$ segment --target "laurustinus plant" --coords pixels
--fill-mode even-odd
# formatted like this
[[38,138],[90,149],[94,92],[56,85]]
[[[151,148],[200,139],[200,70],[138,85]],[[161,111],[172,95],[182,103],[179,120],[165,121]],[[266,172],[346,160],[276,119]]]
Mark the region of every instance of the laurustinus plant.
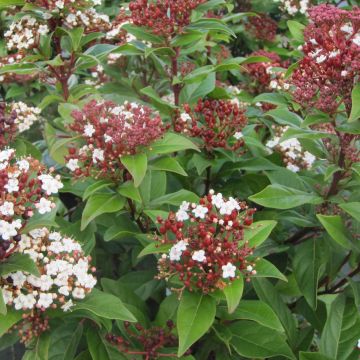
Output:
[[360,89],[359,76],[360,46],[360,11],[356,0],[78,0],[0,0],[1,33],[0,44],[0,359],[25,360],[158,360],[165,359],[202,360],[284,359],[293,360],[358,360],[360,345],[359,287],[360,273]]

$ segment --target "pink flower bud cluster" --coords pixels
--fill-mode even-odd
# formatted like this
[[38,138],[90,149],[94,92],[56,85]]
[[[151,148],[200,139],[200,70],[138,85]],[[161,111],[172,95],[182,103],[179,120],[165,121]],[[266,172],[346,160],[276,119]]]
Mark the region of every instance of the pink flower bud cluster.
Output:
[[118,105],[110,101],[98,102],[94,100],[84,106],[83,111],[74,111],[72,115],[75,121],[70,127],[76,134],[80,136],[84,144],[80,149],[72,146],[69,150],[69,154],[66,158],[67,162],[67,167],[73,172],[75,176],[97,176],[115,178],[121,178],[123,173],[124,168],[121,162],[121,157],[125,155],[133,155],[141,151],[141,147],[148,147],[156,140],[162,137],[166,129],[159,115],[155,114],[153,110],[148,107],[135,103],[126,102],[122,105]]
[[225,287],[238,277],[244,275],[248,278],[257,272],[253,269],[255,263],[248,258],[253,254],[253,250],[244,240],[244,228],[253,224],[253,216],[255,209],[249,209],[245,202],[240,202],[231,197],[227,199],[220,193],[216,194],[211,190],[208,195],[200,199],[199,204],[184,202],[176,213],[171,212],[166,219],[158,218],[161,235],[156,238],[160,246],[167,244],[171,245],[169,252],[162,254],[158,264],[159,272],[158,277],[168,280],[175,279],[180,282],[191,291],[199,290],[205,294]]
[[39,228],[22,235],[15,252],[22,254],[28,254],[35,263],[39,270],[41,276],[36,276],[27,272],[22,271],[18,271],[0,276],[0,283],[3,296],[6,304],[15,308],[15,310],[32,310],[37,309],[44,311],[49,308],[56,308],[60,307],[65,312],[70,310],[73,305],[73,300],[77,300],[85,298],[86,294],[90,292],[96,283],[96,279],[89,272],[89,267],[90,257],[86,257],[82,251],[80,244],[68,237],[63,236],[57,232],[50,232],[45,228]]
[[51,199],[51,195],[57,193],[63,186],[58,175],[53,177],[51,168],[48,172],[43,165],[37,160],[30,157],[19,159],[15,159],[15,150],[11,149],[6,149],[0,152],[0,255],[0,259],[6,258],[15,251],[21,238],[21,233],[27,222],[35,213],[44,214],[51,211],[55,206]]
[[296,138],[292,138],[288,139],[282,141],[281,138],[289,128],[288,126],[272,126],[275,133],[273,138],[266,142],[266,146],[271,149],[278,151],[282,156],[283,160],[286,165],[286,168],[293,172],[297,172],[303,169],[310,169],[315,161],[316,157],[308,151],[304,151],[300,143]]
[[182,33],[184,27],[189,25],[191,12],[199,5],[205,2],[204,0],[158,0],[154,2],[146,0],[137,0],[130,2],[129,7],[133,24],[140,26],[149,28],[154,34],[163,36],[167,38],[171,38],[177,34]]
[[249,56],[260,56],[268,58],[270,60],[267,62],[261,62],[253,63],[246,65],[247,70],[250,77],[252,81],[249,86],[249,90],[253,93],[258,94],[265,92],[268,92],[284,88],[286,91],[289,87],[284,81],[284,73],[274,69],[279,68],[286,68],[288,65],[288,63],[281,60],[281,59],[276,53],[263,50],[259,50],[254,52]]
[[36,6],[41,7],[51,12],[57,13],[62,12],[66,10],[71,10],[75,8],[82,8],[86,7],[91,6],[101,5],[101,0],[26,0],[26,2]]
[[323,4],[309,9],[310,24],[306,28],[304,33],[305,41],[303,48],[304,56],[299,65],[292,75],[291,82],[295,86],[294,99],[304,107],[315,107],[323,112],[330,113],[335,113],[341,104],[345,105],[347,112],[351,111],[351,91],[360,72],[360,8],[354,7],[350,12],[333,6]]
[[259,40],[271,42],[275,40],[277,29],[277,22],[275,21],[269,16],[265,14],[257,14],[257,16],[249,16],[249,17],[245,25],[245,29],[250,32],[252,36]]
[[205,100],[199,99],[193,109],[187,104],[184,105],[184,112],[178,115],[175,126],[175,130],[179,132],[183,132],[189,136],[201,139],[204,146],[209,152],[217,148],[222,148],[235,151],[240,149],[244,144],[242,130],[247,123],[247,119],[245,116],[245,110],[240,108],[237,99],[233,101],[223,100]]

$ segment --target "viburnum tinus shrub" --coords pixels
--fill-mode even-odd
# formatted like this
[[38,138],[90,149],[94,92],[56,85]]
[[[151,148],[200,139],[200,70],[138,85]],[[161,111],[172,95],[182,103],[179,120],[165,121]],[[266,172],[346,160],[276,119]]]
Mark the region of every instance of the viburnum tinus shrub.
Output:
[[0,358],[49,359],[210,359],[311,359],[356,360],[359,354],[359,192],[360,160],[358,59],[359,11],[352,1],[279,1],[237,0],[215,1],[135,0],[131,1],[11,0],[0,2],[3,40],[0,44],[0,223]]

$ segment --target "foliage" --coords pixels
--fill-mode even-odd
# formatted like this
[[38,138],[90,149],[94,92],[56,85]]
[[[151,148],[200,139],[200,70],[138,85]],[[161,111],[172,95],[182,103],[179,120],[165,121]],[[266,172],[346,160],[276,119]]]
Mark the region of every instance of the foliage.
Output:
[[360,249],[359,240],[360,218],[360,10],[355,1],[279,0],[156,0],[113,1],[85,0],[0,0],[3,38],[0,43],[0,293],[0,352],[21,341],[26,349],[22,359],[106,360],[111,359],[293,359],[356,360],[359,354],[360,322]]

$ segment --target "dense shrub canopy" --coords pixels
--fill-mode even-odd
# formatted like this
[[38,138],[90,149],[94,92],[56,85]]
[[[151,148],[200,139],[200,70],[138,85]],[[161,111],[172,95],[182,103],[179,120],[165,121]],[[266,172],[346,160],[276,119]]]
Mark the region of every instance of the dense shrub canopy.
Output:
[[79,0],[0,0],[1,25],[0,60],[0,358],[14,357],[26,360],[88,360],[139,359],[234,360],[248,359],[357,360],[360,349],[360,232],[360,8],[356,1],[288,0]]

